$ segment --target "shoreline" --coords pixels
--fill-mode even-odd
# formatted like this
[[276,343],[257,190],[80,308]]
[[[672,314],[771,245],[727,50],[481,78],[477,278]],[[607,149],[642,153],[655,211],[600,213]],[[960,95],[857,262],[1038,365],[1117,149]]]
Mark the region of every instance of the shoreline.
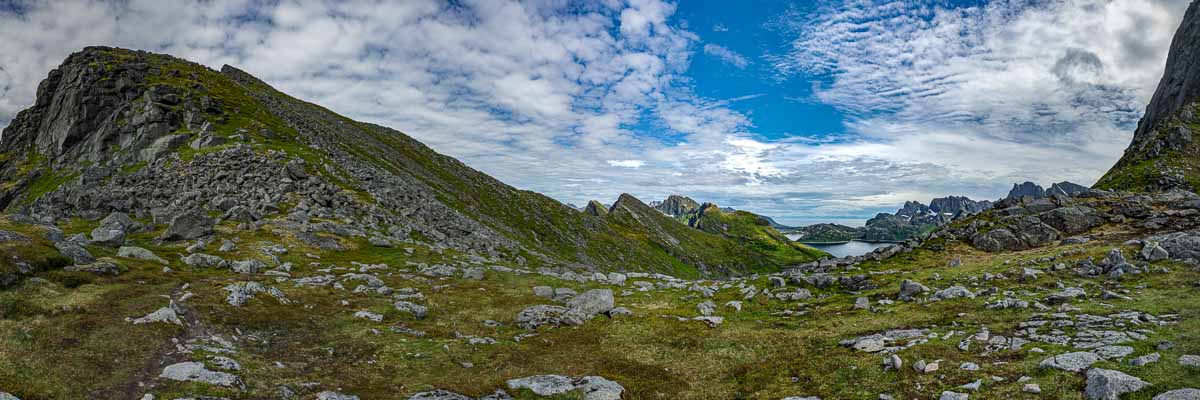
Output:
[[870,240],[852,239],[853,240],[843,241],[817,242],[797,241],[799,243],[805,244],[826,245],[830,245],[847,244],[853,242],[859,242],[871,244],[890,244],[903,243],[903,241]]

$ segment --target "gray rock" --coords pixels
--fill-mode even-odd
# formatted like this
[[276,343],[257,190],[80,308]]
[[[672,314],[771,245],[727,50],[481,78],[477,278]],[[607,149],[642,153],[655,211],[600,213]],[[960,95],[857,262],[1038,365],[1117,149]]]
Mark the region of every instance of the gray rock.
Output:
[[901,284],[898,296],[900,300],[912,300],[917,294],[928,292],[928,288],[916,282],[906,279]]
[[140,247],[128,246],[123,246],[118,249],[117,256],[119,257],[135,259],[155,262],[166,265],[170,263],[168,261],[158,256],[149,250]]
[[131,320],[132,324],[145,324],[161,322],[165,323],[169,323],[177,325],[184,325],[175,310],[171,307],[163,307],[142,317]]
[[623,386],[615,382],[599,376],[585,376],[575,382],[576,390],[582,393],[584,400],[621,400],[621,397],[625,390]]
[[228,266],[228,261],[220,257],[201,253],[195,253],[184,257],[181,260],[185,265],[203,268],[223,268]]
[[1053,368],[1073,372],[1078,372],[1088,368],[1095,363],[1103,360],[1100,356],[1091,352],[1074,352],[1054,356],[1044,359],[1039,365],[1040,368]]
[[568,308],[573,312],[578,312],[587,315],[594,315],[608,312],[615,307],[615,302],[612,290],[608,289],[592,289],[576,296],[567,303]]
[[1168,259],[1170,258],[1170,253],[1156,242],[1145,241],[1147,242],[1143,242],[1143,247],[1139,254],[1140,258],[1146,261],[1153,262]]
[[384,316],[380,314],[368,311],[358,311],[353,315],[357,318],[361,318],[366,319],[377,322],[381,322],[383,320]]
[[248,259],[250,260],[235,261],[230,266],[233,271],[242,274],[246,274],[250,275],[259,273],[267,268],[267,265],[263,262],[256,259]]
[[101,221],[100,225],[91,231],[91,243],[96,245],[112,247],[117,247],[124,244],[128,228],[133,224],[132,220],[124,213],[112,213]]
[[695,317],[691,320],[703,322],[711,328],[715,328],[723,323],[723,317],[713,316],[702,316],[698,317]]
[[167,229],[162,236],[162,240],[189,240],[211,235],[213,231],[213,227],[214,223],[213,219],[198,210],[191,210],[173,217]]
[[17,397],[7,392],[0,391],[0,400],[21,400]]
[[244,305],[258,293],[266,293],[273,297],[282,304],[288,304],[289,300],[284,295],[281,291],[273,287],[269,288],[257,282],[249,281],[251,282],[238,282],[225,286],[224,289],[230,293],[225,300],[231,305],[239,307]]
[[1052,304],[1059,304],[1068,302],[1071,300],[1086,296],[1086,292],[1082,289],[1077,287],[1069,287],[1071,288],[1066,288],[1059,292],[1054,293],[1048,296],[1046,300]]
[[707,316],[711,315],[715,312],[716,306],[712,301],[706,301],[697,305],[698,312],[702,315]]
[[1161,357],[1159,353],[1151,353],[1153,354],[1144,355],[1136,358],[1130,361],[1130,364],[1134,366],[1143,366],[1151,364],[1159,361]]
[[463,279],[482,280],[485,278],[485,268],[481,267],[473,267],[463,270]]
[[425,306],[406,301],[398,301],[394,303],[394,307],[398,310],[412,314],[417,319],[424,319],[428,314],[428,310]]
[[546,298],[554,298],[554,291],[552,287],[546,286],[533,286],[533,292],[535,296]]
[[1200,355],[1181,355],[1178,360],[1179,364],[1186,367],[1200,368]]
[[576,386],[573,379],[565,376],[557,375],[539,375],[523,378],[515,379],[511,379],[506,382],[507,387],[511,390],[527,389],[541,396],[549,396],[563,394],[575,390]]
[[959,298],[975,298],[975,294],[969,290],[962,286],[953,286],[935,293],[930,298],[931,301],[936,301]]
[[1086,385],[1084,393],[1085,398],[1092,400],[1118,400],[1122,394],[1133,392],[1140,390],[1148,385],[1147,383],[1138,378],[1131,376],[1119,371],[1098,368],[1094,368],[1087,371]]
[[330,391],[324,391],[317,394],[316,399],[319,400],[359,400],[359,396],[346,394]]
[[969,400],[969,395],[965,393],[960,393],[948,391],[943,391],[940,396],[938,400]]
[[521,328],[532,330],[542,326],[551,326],[561,324],[563,316],[568,311],[565,307],[549,305],[535,305],[524,309],[516,315],[515,322]]
[[436,390],[432,391],[418,393],[408,398],[408,400],[475,400],[471,398],[457,393],[444,390]]
[[166,366],[159,377],[178,381],[200,382],[202,383],[226,387],[242,387],[243,383],[239,377],[228,373],[208,370],[202,362],[182,362]]
[[120,272],[120,267],[113,263],[105,261],[97,261],[90,264],[82,265],[74,265],[63,268],[64,271],[73,272],[86,272],[101,275],[118,275]]
[[1108,359],[1121,358],[1129,355],[1133,353],[1134,349],[1128,346],[1117,346],[1112,345],[1108,346],[1104,346],[1094,349],[1093,352],[1103,358]]
[[1159,394],[1153,397],[1152,400],[1200,400],[1200,389],[1186,388],[1188,389],[1181,389],[1173,390]]
[[868,298],[864,297],[859,297],[855,300],[854,309],[870,309],[870,302]]
[[96,261],[95,257],[82,246],[76,243],[69,241],[61,241],[53,243],[62,256],[69,258],[76,264],[88,264]]

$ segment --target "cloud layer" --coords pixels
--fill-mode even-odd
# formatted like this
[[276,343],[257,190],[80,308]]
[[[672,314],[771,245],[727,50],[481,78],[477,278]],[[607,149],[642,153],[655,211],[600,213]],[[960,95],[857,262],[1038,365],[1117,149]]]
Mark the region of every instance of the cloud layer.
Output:
[[[795,12],[770,23],[791,45],[776,55],[748,55],[711,43],[672,20],[676,5],[658,0],[610,0],[583,5],[564,1],[430,1],[263,2],[247,0],[171,1],[131,0],[17,3],[0,14],[0,124],[32,102],[37,82],[69,53],[87,45],[104,44],[168,53],[212,66],[236,65],[289,93],[355,118],[396,128],[505,182],[581,205],[590,198],[610,201],[623,191],[649,200],[677,193],[776,216],[787,222],[858,219],[912,200],[955,194],[994,198],[1013,180],[1074,180],[1090,184],[1120,155],[1160,73],[1169,41],[1187,1],[1072,1],[1030,4],[1009,0],[980,7],[948,9],[905,2],[858,1]],[[772,64],[775,75],[760,78],[813,81],[816,102],[829,103],[848,116],[846,133],[805,132],[804,121],[797,121],[794,137],[771,140],[755,133],[752,117],[730,105],[762,94],[730,99],[703,98],[689,90],[687,70],[696,57],[711,57],[738,69],[760,60]]]

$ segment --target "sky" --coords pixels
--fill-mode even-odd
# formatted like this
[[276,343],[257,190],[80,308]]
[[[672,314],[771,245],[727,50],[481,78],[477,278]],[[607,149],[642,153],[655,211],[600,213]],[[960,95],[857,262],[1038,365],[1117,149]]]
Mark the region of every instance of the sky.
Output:
[[38,82],[70,53],[89,45],[108,45],[173,54],[217,69],[224,64],[240,67],[285,92],[353,118],[392,127],[509,184],[581,206],[593,198],[609,204],[624,192],[649,202],[674,194],[768,215],[787,225],[833,222],[856,225],[879,212],[892,212],[904,203],[957,194],[979,199],[1002,198],[1013,183],[1070,181],[1090,186],[1120,157],[1161,75],[1170,42],[1188,4],[1187,0],[892,1],[874,0],[802,2],[765,1],[566,0],[352,1],[151,0],[30,2],[0,1],[0,126],[33,102]]

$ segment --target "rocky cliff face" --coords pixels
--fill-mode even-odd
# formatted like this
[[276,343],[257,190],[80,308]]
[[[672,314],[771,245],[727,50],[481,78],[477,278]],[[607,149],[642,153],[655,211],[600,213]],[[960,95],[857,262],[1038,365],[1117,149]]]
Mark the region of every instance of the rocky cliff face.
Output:
[[672,195],[663,201],[652,203],[651,206],[665,214],[677,218],[699,208],[701,206],[694,200],[686,196]]
[[1174,188],[1184,188],[1194,191],[1200,189],[1200,145],[1194,136],[1200,125],[1196,100],[1200,95],[1200,4],[1193,2],[1189,7],[1173,39],[1163,76],[1135,132],[1132,142],[1118,162],[1095,186],[1102,189],[1156,191]]

